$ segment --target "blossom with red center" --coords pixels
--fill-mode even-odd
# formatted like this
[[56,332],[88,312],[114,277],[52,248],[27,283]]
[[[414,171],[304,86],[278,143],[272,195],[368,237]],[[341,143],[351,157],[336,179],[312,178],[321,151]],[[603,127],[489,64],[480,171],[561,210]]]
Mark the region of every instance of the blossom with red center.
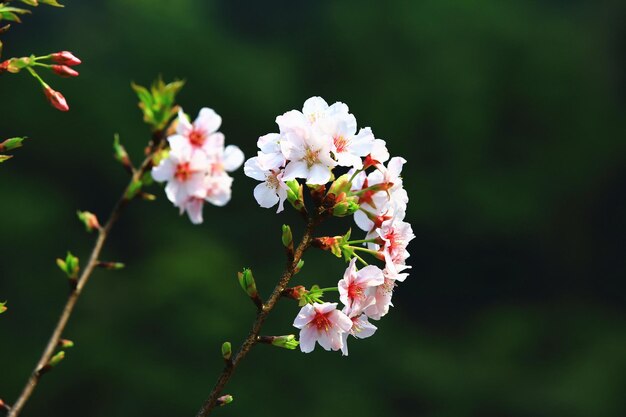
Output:
[[342,311],[352,320],[352,326],[349,332],[342,334],[342,340],[343,344],[342,351],[342,356],[348,356],[348,351],[347,340],[349,335],[359,339],[363,339],[372,336],[378,328],[370,323],[367,315],[363,314],[361,310],[355,310],[345,307]]
[[176,134],[169,137],[168,140],[171,148],[176,149],[183,147],[189,147],[195,150],[203,150],[209,157],[224,148],[224,135],[217,131],[221,125],[222,119],[213,109],[207,108],[202,108],[192,124],[181,109],[178,116],[178,123],[176,129]]
[[162,182],[167,182],[165,190],[168,198],[175,206],[179,207],[188,201],[191,196],[204,197],[204,179],[206,174],[207,162],[206,156],[202,153],[193,153],[190,148],[183,148],[179,149],[172,149],[166,159],[162,160],[160,164],[152,169],[152,175],[155,181]]
[[344,274],[343,279],[339,281],[338,288],[341,302],[346,306],[352,310],[361,310],[374,302],[371,289],[383,283],[384,279],[382,271],[377,266],[369,265],[357,271],[356,262],[356,258],[352,258]]
[[352,327],[352,320],[344,313],[337,309],[337,303],[317,303],[315,304],[307,304],[301,309],[293,324],[295,327],[300,329],[300,348],[302,352],[307,353],[313,351],[317,341],[324,350],[340,350],[343,346],[342,334],[349,331]]

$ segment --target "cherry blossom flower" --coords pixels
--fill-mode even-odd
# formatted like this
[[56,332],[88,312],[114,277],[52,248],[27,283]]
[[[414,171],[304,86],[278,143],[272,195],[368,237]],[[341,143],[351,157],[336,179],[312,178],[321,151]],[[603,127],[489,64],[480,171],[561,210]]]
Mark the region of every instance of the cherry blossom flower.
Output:
[[371,295],[369,289],[382,284],[384,280],[383,273],[377,266],[370,265],[358,270],[356,266],[356,258],[352,258],[348,267],[345,272],[343,279],[339,281],[338,288],[341,302],[347,307],[354,311],[363,309],[375,301]]
[[365,314],[370,318],[375,320],[379,320],[388,313],[389,307],[393,305],[391,301],[394,289],[396,285],[396,281],[385,276],[384,282],[375,288],[374,293],[375,302],[367,307],[365,310]]
[[332,160],[331,153],[333,143],[331,137],[313,130],[309,130],[306,134],[302,135],[291,132],[286,133],[281,141],[281,149],[285,158],[290,161],[286,164],[283,180],[286,181],[298,178],[306,179],[307,184],[317,185],[327,183],[331,177],[331,169],[336,165],[336,161]]
[[259,205],[264,208],[272,207],[278,203],[277,213],[283,211],[283,206],[284,202],[287,197],[287,187],[282,178],[284,173],[280,168],[281,163],[279,160],[277,165],[277,159],[271,155],[259,152],[259,156],[248,159],[244,166],[244,173],[249,177],[263,182],[257,185],[254,190],[254,196]]
[[348,356],[348,350],[347,341],[349,334],[359,339],[363,339],[372,336],[378,328],[369,322],[367,315],[363,314],[358,310],[353,310],[347,307],[342,310],[352,321],[352,326],[348,333],[341,333],[343,345],[341,349],[343,356]]
[[223,149],[224,139],[224,135],[217,131],[221,125],[222,119],[213,109],[207,108],[202,108],[194,122],[192,124],[181,109],[178,116],[178,123],[176,129],[177,134],[169,137],[168,140],[172,149],[177,149],[181,147],[190,147],[195,150],[200,149],[204,151],[207,155],[211,155],[217,151]]
[[324,350],[340,350],[343,346],[342,334],[351,330],[352,326],[352,320],[345,314],[336,308],[338,303],[317,303],[315,304],[307,304],[301,309],[293,324],[297,328],[301,329],[299,338],[301,352],[308,353],[313,350],[317,341]]
[[377,229],[372,233],[368,235],[368,239],[376,235],[381,238],[384,244],[379,247],[375,244],[370,244],[370,247],[383,253],[387,266],[398,272],[405,268],[406,260],[410,255],[406,248],[411,240],[415,238],[411,225],[394,217],[394,218],[384,222],[381,227]]
[[195,196],[203,198],[204,192],[204,179],[206,175],[207,158],[204,153],[194,152],[188,147],[171,149],[167,158],[162,160],[160,164],[152,169],[152,175],[155,181],[160,182],[167,182],[165,189],[167,197],[175,206],[180,206],[187,201],[189,197]]

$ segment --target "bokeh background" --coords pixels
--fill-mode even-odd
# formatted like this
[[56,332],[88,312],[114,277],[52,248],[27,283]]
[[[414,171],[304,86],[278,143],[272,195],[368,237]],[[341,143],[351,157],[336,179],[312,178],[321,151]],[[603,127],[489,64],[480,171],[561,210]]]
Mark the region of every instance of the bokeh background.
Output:
[[[137,160],[149,136],[129,83],[149,84],[159,73],[167,80],[183,78],[188,82],[178,100],[192,116],[205,105],[221,113],[226,140],[253,156],[258,135],[275,131],[274,116],[299,106],[313,94],[348,103],[360,126],[371,126],[393,153],[408,159],[403,176],[411,199],[407,215],[417,237],[410,246],[412,275],[395,294],[395,306],[371,339],[351,342],[349,358],[319,350],[309,355],[262,346],[255,348],[227,388],[236,402],[214,413],[225,416],[326,415],[452,417],[617,417],[626,415],[626,325],[624,288],[626,236],[626,3],[618,1],[337,1],[65,0],[66,9],[40,7],[3,37],[6,57],[70,49],[83,59],[80,78],[64,81],[47,74],[46,79],[66,96],[72,108],[66,115],[51,109],[28,74],[0,76],[0,137],[27,135],[31,139],[0,170],[0,299],[8,299],[9,311],[0,318],[0,397],[13,402],[40,353],[67,295],[66,280],[53,261],[69,249],[85,260],[93,240],[76,220],[75,209],[92,210],[104,219],[126,182],[126,173],[111,159],[111,140],[116,131]],[[104,251],[104,258],[128,263],[121,272],[98,271],[89,284],[64,335],[77,343],[60,367],[45,378],[22,415],[101,417],[156,416],[193,416],[209,392],[222,365],[218,348],[224,339],[239,345],[254,318],[254,308],[237,286],[234,273],[245,265],[253,268],[260,288],[267,295],[283,267],[279,225],[289,222],[299,234],[303,226],[291,211],[279,216],[258,207],[251,194],[255,183],[236,171],[233,201],[224,209],[206,207],[204,225],[195,228],[170,205],[159,188],[156,203],[136,202],[123,216]],[[332,285],[341,275],[344,264],[326,253],[310,252],[296,283]],[[296,305],[284,301],[267,324],[264,334],[291,334]],[[343,231],[349,223],[336,221],[332,230]]]

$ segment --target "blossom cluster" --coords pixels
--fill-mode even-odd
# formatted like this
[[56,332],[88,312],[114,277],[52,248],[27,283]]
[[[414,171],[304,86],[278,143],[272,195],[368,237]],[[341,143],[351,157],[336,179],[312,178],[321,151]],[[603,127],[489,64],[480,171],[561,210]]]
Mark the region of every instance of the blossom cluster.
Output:
[[[349,235],[316,239],[316,245],[346,259],[350,263],[337,287],[343,308],[337,309],[338,303],[323,302],[317,297],[309,297],[294,321],[294,326],[300,329],[300,347],[303,352],[312,352],[317,341],[325,350],[342,350],[344,355],[348,355],[347,340],[349,335],[359,338],[370,337],[377,329],[368,319],[378,320],[388,313],[394,288],[408,277],[406,260],[409,256],[406,247],[414,237],[410,224],[404,221],[408,199],[400,174],[405,161],[402,157],[391,158],[384,140],[376,139],[370,127],[358,128],[356,120],[346,104],[338,102],[330,105],[320,97],[312,97],[305,102],[302,111],[293,110],[275,118],[280,131],[260,137],[258,141],[258,154],[245,162],[244,169],[245,175],[262,182],[254,189],[254,197],[260,206],[268,208],[278,204],[278,212],[282,211],[286,199],[297,208],[303,198],[295,194],[294,181],[300,179],[317,192],[327,192],[319,206],[323,213],[328,207],[328,214],[338,216],[354,215],[356,225],[366,233],[364,239],[349,241]],[[370,265],[361,257],[364,253],[384,262],[384,266]]]
[[209,108],[202,108],[193,124],[182,110],[179,111],[175,134],[168,137],[169,149],[166,156],[152,170],[152,177],[159,182],[166,182],[165,190],[167,198],[179,209],[182,215],[186,211],[192,223],[199,224],[203,222],[203,206],[205,201],[217,206],[223,206],[228,203],[231,197],[231,189],[233,178],[227,173],[238,169],[244,161],[243,152],[235,145],[224,146],[225,138],[219,130],[222,120],[215,111]]

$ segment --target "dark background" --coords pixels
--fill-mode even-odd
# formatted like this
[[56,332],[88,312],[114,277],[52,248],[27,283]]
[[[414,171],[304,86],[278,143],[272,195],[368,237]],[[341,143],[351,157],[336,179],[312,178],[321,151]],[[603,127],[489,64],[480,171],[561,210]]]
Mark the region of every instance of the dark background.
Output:
[[[310,355],[263,346],[255,348],[227,387],[236,402],[214,414],[228,416],[323,415],[453,417],[478,416],[618,417],[626,415],[626,324],[624,295],[626,224],[626,71],[626,3],[618,1],[315,1],[243,1],[67,0],[65,10],[41,6],[3,37],[6,57],[71,50],[83,60],[80,78],[65,81],[44,73],[46,81],[66,95],[72,110],[64,115],[48,106],[35,81],[26,74],[0,76],[0,137],[27,135],[30,139],[0,170],[0,299],[9,301],[9,309],[0,319],[0,397],[14,401],[53,327],[67,294],[66,280],[53,261],[70,249],[85,262],[94,237],[86,235],[75,217],[75,209],[92,210],[104,219],[128,178],[111,157],[112,135],[117,132],[137,161],[149,136],[130,88],[131,80],[146,85],[159,74],[188,80],[178,100],[191,115],[207,105],[222,115],[227,142],[240,146],[249,158],[259,135],[275,131],[274,116],[299,107],[311,95],[347,102],[359,122],[387,141],[391,153],[408,159],[403,176],[411,199],[407,215],[417,236],[410,246],[412,275],[396,292],[395,305],[373,338],[350,343],[350,357],[318,349]],[[245,265],[253,268],[262,294],[268,294],[283,267],[279,224],[291,223],[298,235],[303,226],[290,209],[283,215],[259,208],[252,196],[255,182],[236,171],[232,201],[226,208],[206,207],[204,225],[195,228],[169,204],[160,188],[156,203],[137,202],[125,213],[104,250],[104,258],[128,263],[122,272],[95,272],[64,335],[77,343],[60,367],[44,378],[23,416],[194,416],[221,368],[220,343],[228,339],[238,346],[254,317],[254,308],[237,286],[234,273]],[[326,253],[310,252],[297,283],[331,285],[340,278],[345,264]],[[284,301],[266,325],[265,334],[291,334],[296,305]],[[332,223],[336,234],[348,228],[348,219]]]

